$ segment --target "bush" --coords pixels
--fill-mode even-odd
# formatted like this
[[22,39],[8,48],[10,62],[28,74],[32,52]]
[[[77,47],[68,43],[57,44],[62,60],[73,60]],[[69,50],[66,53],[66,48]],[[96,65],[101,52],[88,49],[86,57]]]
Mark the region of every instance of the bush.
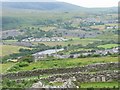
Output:
[[37,69],[36,67],[33,67],[32,70]]
[[31,81],[25,80],[24,80],[20,82],[14,81],[15,80],[10,80],[5,78],[4,80],[3,78],[2,85],[2,90],[24,90],[24,88],[30,88],[31,87],[34,82],[35,84],[35,80],[29,80]]
[[88,56],[83,55],[81,55],[77,58],[86,58]]
[[70,58],[74,58],[74,55],[70,55]]
[[19,52],[21,52],[25,53],[26,52],[27,53],[31,51],[32,50],[28,49],[21,48],[20,47]]
[[19,66],[16,65],[12,68],[19,69]]
[[29,66],[29,63],[27,62],[22,62],[18,64],[20,68],[21,67],[24,67]]
[[78,65],[81,65],[83,63],[79,62]]
[[54,63],[54,66],[57,66],[57,63]]
[[98,54],[93,54],[92,57],[100,57],[100,55]]
[[34,57],[32,55],[28,55],[23,57],[19,60],[22,61],[30,63],[34,61]]
[[118,54],[113,54],[110,56],[114,57],[118,57]]
[[21,62],[17,64],[8,70],[9,72],[16,71],[20,70],[20,67],[24,67],[29,66],[29,63],[27,62]]

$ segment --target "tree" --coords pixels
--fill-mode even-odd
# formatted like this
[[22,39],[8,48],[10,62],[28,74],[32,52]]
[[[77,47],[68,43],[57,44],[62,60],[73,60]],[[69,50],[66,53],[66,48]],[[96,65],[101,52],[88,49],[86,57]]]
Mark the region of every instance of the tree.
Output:
[[34,57],[32,55],[28,55],[23,57],[19,60],[22,61],[24,61],[30,63],[34,61]]
[[8,36],[7,39],[10,40],[14,40],[14,37],[12,36]]
[[72,46],[70,45],[72,44],[68,44],[68,47]]
[[70,55],[70,58],[74,58],[74,55]]
[[32,30],[34,30],[34,27],[32,27]]

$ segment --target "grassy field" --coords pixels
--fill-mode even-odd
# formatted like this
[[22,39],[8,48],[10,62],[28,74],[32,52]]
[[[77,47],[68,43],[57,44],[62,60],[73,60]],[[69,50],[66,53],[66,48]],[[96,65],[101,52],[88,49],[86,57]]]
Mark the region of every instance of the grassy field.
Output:
[[117,23],[113,23],[111,24],[99,25],[95,25],[90,27],[93,28],[98,28],[100,30],[104,30],[105,28],[105,26],[118,26],[118,24]]
[[99,45],[98,47],[107,49],[111,48],[116,47],[119,45],[117,44],[107,44],[103,45]]
[[118,88],[118,82],[89,82],[87,83],[80,83],[81,88],[114,88],[112,87]]
[[42,61],[30,63],[30,65],[25,67],[20,67],[18,71],[29,70],[33,70],[33,68],[36,69],[42,69],[57,68],[63,68],[70,67],[81,66],[91,64],[99,63],[114,62],[118,62],[118,58],[116,57],[98,57],[94,58],[83,58],[69,59],[55,60],[46,61]]
[[4,73],[11,67],[17,63],[8,62],[10,63],[0,64],[0,69],[1,67],[0,72],[0,73]]
[[118,42],[118,35],[116,34],[110,33],[106,33],[101,35],[100,35],[95,38],[102,40],[107,41],[113,40]]
[[83,50],[84,51],[88,51],[93,49],[88,49],[80,48],[78,49],[74,49],[67,51],[62,51],[58,53],[62,53],[61,52],[64,54],[71,54],[73,52],[77,52]]
[[19,40],[3,40],[3,42],[10,43],[17,42]]
[[2,52],[1,54],[0,52],[0,56],[3,56],[8,55],[14,53],[19,53],[19,49],[21,48],[28,49],[30,48],[20,46],[16,46],[8,45],[0,45],[0,49]]
[[95,29],[96,28],[100,30],[104,30],[105,29],[105,25],[94,25],[96,26],[91,26],[91,28]]
[[43,26],[45,27],[41,27],[39,28],[45,31],[49,31],[55,29],[56,29],[56,27],[50,26]]

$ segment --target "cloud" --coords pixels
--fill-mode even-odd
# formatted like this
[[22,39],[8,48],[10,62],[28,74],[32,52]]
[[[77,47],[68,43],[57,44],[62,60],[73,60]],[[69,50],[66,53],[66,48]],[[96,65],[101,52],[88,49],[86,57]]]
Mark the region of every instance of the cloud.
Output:
[[118,4],[119,0],[56,0],[59,1],[66,2],[74,4],[85,7],[109,7],[118,6]]

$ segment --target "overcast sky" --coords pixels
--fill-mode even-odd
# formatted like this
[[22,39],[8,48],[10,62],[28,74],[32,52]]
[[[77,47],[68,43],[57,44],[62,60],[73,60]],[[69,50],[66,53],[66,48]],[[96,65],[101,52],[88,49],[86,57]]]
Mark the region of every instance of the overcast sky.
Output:
[[120,0],[56,0],[58,1],[62,1],[67,2],[81,6],[88,7],[109,7],[118,6],[118,3]]
[[118,3],[120,0],[1,0],[4,1],[13,1],[11,2],[15,1],[19,1],[19,2],[21,1],[25,2],[25,1],[29,2],[33,1],[34,2],[43,2],[50,1],[50,2],[54,1],[58,1],[70,3],[81,6],[86,7],[111,7],[118,6]]

